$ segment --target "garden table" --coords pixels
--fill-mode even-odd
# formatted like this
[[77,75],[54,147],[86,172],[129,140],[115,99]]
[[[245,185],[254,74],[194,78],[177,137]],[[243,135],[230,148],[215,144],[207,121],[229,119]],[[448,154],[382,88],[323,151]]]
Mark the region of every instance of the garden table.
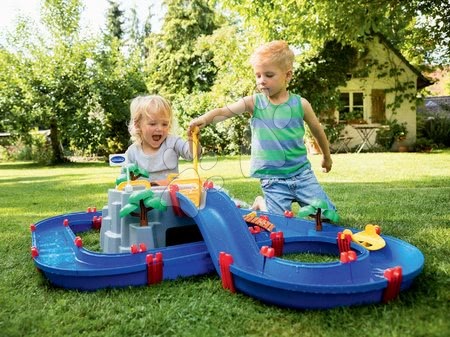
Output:
[[374,145],[370,140],[370,139],[375,132],[382,128],[382,126],[381,125],[373,124],[353,124],[352,126],[356,131],[361,139],[361,143],[357,146],[356,153],[360,153],[363,149],[365,147],[366,147],[368,151],[372,150],[374,146]]

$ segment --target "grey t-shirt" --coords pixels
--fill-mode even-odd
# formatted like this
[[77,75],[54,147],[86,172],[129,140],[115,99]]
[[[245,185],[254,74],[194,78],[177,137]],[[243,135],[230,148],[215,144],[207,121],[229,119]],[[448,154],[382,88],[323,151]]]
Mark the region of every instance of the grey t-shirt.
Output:
[[178,161],[180,156],[187,160],[192,160],[193,157],[190,151],[188,141],[184,140],[177,136],[172,135],[168,135],[157,152],[157,153],[149,155],[143,152],[141,146],[135,143],[133,144],[127,149],[126,154],[129,163],[136,163],[139,167],[148,171],[150,176],[150,181],[166,179],[169,173],[178,173]]

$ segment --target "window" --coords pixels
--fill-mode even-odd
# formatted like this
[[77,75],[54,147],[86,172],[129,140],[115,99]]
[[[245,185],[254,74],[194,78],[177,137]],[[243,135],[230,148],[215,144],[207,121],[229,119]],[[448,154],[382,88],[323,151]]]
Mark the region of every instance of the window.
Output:
[[340,94],[340,101],[339,120],[342,121],[358,119],[364,119],[364,108],[363,99],[364,97],[362,92],[344,92]]

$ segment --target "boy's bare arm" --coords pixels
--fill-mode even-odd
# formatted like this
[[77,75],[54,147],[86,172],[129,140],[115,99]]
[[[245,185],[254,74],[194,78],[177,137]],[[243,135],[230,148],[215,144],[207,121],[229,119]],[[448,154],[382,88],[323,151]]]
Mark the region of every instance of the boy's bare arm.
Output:
[[322,163],[321,166],[325,172],[330,172],[332,165],[332,161],[329,147],[329,143],[325,133],[321,125],[310,104],[306,99],[302,98],[302,105],[304,112],[304,120],[310,129],[312,134],[317,141],[323,155]]
[[195,126],[202,128],[212,123],[217,123],[233,117],[241,115],[245,112],[253,112],[253,96],[247,96],[231,104],[221,108],[217,108],[209,111],[203,115],[191,121],[188,130],[188,135],[190,134]]

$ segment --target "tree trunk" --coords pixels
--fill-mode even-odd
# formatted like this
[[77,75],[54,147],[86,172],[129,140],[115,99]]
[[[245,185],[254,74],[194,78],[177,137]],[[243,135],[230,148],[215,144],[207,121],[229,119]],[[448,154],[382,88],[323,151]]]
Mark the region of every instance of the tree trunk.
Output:
[[65,161],[60,144],[59,130],[58,129],[57,122],[53,117],[50,123],[50,136],[52,152],[52,163],[57,164],[57,163],[61,163]]
[[321,214],[321,210],[320,207],[317,211],[315,218],[316,226],[316,231],[322,231],[322,227]]
[[148,210],[145,206],[143,200],[140,200],[140,226],[148,226]]

